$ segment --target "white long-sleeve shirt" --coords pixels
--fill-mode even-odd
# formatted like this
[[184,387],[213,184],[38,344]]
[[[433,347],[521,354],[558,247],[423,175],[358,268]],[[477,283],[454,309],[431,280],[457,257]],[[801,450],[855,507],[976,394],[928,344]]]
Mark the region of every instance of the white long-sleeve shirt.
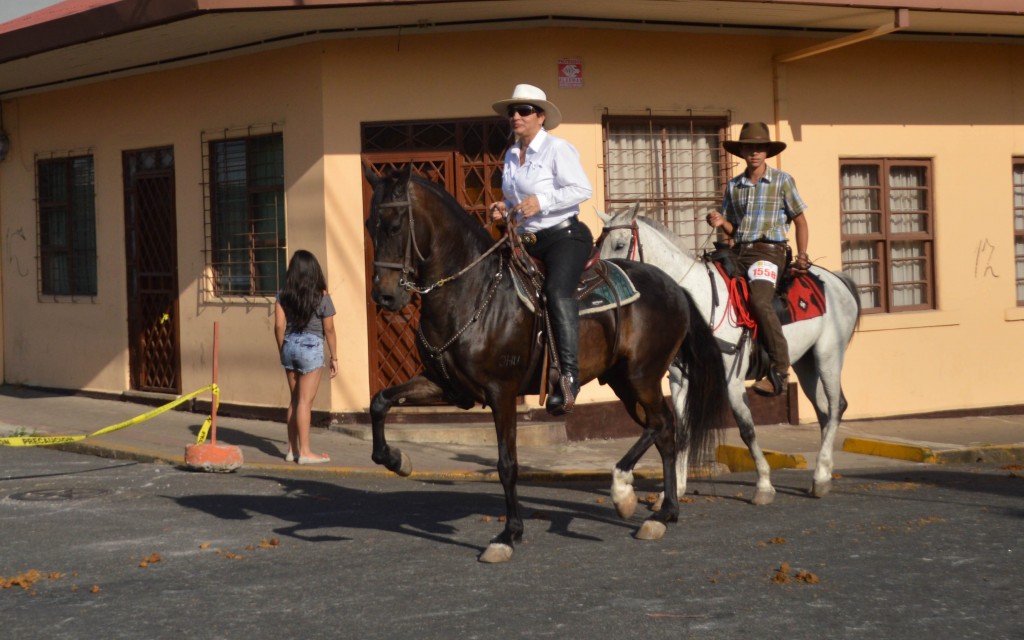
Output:
[[511,146],[505,157],[502,180],[502,190],[509,211],[528,196],[533,195],[537,197],[541,213],[519,221],[523,231],[533,232],[553,226],[579,213],[579,205],[591,197],[592,188],[579,160],[579,153],[571,143],[551,135],[542,129],[536,135],[526,150],[525,161],[521,166],[518,145]]

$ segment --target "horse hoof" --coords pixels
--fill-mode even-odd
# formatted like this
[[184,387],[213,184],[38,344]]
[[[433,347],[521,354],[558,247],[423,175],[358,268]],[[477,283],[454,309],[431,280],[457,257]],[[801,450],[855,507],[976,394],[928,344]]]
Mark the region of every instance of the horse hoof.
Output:
[[621,519],[626,520],[630,519],[633,515],[637,507],[638,503],[635,493],[631,492],[629,495],[615,502],[615,506],[618,514]]
[[767,490],[757,489],[751,501],[752,504],[758,506],[770,505],[774,500],[776,491],[773,489]]
[[501,543],[492,543],[487,548],[479,557],[479,561],[483,563],[502,563],[510,560],[514,551],[511,546]]
[[642,540],[658,540],[664,537],[667,530],[666,525],[662,522],[657,520],[647,519],[643,524],[636,534],[636,538]]
[[400,452],[400,464],[398,468],[393,470],[398,476],[405,477],[411,475],[413,467],[412,468],[411,458],[403,452]]
[[832,486],[830,481],[820,482],[814,481],[811,493],[812,496],[818,498],[822,498],[830,493]]

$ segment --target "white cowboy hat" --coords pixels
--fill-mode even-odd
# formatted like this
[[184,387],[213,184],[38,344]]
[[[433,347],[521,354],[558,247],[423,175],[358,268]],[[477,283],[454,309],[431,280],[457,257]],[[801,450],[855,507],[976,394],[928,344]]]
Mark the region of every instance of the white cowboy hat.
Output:
[[544,91],[534,86],[527,84],[517,84],[514,89],[512,98],[499,101],[493,104],[494,111],[503,116],[507,115],[507,109],[509,105],[528,104],[537,107],[545,113],[544,129],[549,130],[556,128],[561,122],[561,113],[555,105],[546,99],[546,95]]

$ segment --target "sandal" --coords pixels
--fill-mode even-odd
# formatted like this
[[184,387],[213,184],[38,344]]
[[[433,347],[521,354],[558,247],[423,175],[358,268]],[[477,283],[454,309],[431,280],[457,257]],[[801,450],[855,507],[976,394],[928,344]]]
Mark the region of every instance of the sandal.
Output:
[[315,464],[327,463],[331,461],[329,457],[325,453],[321,456],[312,456],[308,457],[304,456],[299,456],[297,459],[298,464],[302,465]]

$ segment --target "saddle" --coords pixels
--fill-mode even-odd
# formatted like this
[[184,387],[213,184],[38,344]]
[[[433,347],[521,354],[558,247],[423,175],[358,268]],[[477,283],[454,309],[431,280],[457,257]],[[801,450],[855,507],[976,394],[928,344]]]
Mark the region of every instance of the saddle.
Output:
[[[509,270],[517,297],[534,316],[533,339],[528,359],[530,371],[539,371],[540,375],[531,375],[526,389],[520,389],[521,393],[539,392],[541,405],[544,405],[548,384],[547,379],[548,373],[546,363],[550,355],[556,353],[553,335],[543,298],[544,264],[527,253],[516,233],[510,231]],[[599,259],[599,253],[596,247],[585,267],[576,288],[575,298],[579,303],[580,317],[620,308],[636,301],[640,295],[626,273],[615,264]],[[615,343],[618,339],[619,323],[615,322]],[[545,366],[537,367],[543,358]],[[557,357],[550,360],[557,363]],[[551,375],[552,381],[558,377]]]
[[[791,253],[787,249],[787,264],[777,285],[773,306],[782,326],[822,316],[827,308],[823,282],[818,276],[809,272],[798,273],[793,266]],[[735,306],[737,323],[749,330],[754,342],[746,378],[751,381],[766,376],[771,363],[763,343],[759,338],[755,321],[749,312],[749,290],[735,255],[730,249],[718,246],[716,242],[716,250],[705,255],[705,260],[713,263],[727,284],[730,295],[729,303]],[[731,354],[742,350],[746,336],[746,331],[739,344],[733,345],[719,341],[723,352]]]
[[[616,265],[599,259],[596,250],[589,260],[577,285],[575,297],[579,304],[579,313],[581,317],[598,313],[630,304],[639,298],[640,294],[623,270]],[[515,267],[515,261],[511,270],[512,278],[518,298],[532,313],[538,313],[543,306],[541,302],[541,291],[545,269],[543,263],[535,259],[529,258],[540,278],[535,278]]]

